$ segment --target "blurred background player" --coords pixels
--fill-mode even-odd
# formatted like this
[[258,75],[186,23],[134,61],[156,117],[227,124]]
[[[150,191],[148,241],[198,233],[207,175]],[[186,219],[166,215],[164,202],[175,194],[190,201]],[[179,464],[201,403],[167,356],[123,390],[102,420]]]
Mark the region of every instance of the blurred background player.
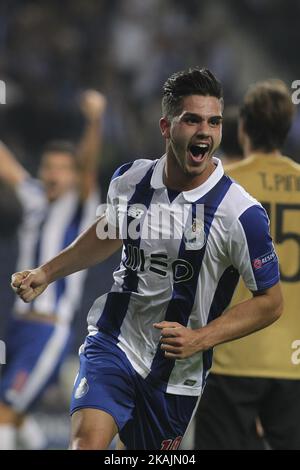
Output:
[[15,190],[4,180],[0,176],[0,218],[1,222],[0,227],[0,236],[1,240],[5,240],[11,238],[13,238],[17,231],[17,229],[22,220],[22,206],[17,195]]
[[[15,269],[14,255],[17,245],[17,230],[22,220],[22,206],[14,188],[0,177],[0,265],[2,268],[0,271],[0,286],[9,286],[11,275],[11,269]],[[4,311],[10,307],[13,300],[10,289],[0,289],[0,303],[2,311]],[[4,317],[0,314],[0,339],[3,339],[2,330],[3,332]]]
[[[33,179],[2,143],[0,149],[0,176],[15,189],[23,206],[23,222],[20,228],[19,239],[19,256],[16,269],[21,269],[49,259],[55,253],[66,246],[87,226],[95,219],[99,196],[97,186],[97,170],[102,138],[102,118],[107,102],[103,95],[93,90],[88,90],[82,94],[80,102],[81,110],[85,118],[85,129],[77,148],[68,141],[53,141],[46,145],[42,154],[39,172],[40,181]],[[17,429],[20,436],[28,438],[32,447],[38,448],[44,446],[44,440],[39,438],[34,429],[33,420],[24,420],[25,413],[35,403],[47,386],[56,379],[62,362],[69,350],[71,341],[71,332],[70,325],[81,298],[86,272],[70,277],[67,281],[56,283],[51,291],[42,296],[39,300],[27,305],[17,301],[9,324],[6,341],[7,353],[7,365],[3,366],[0,387],[0,449],[14,449],[16,445]]]
[[[264,444],[257,432],[256,420],[258,416],[263,426],[266,441],[272,449],[300,449],[300,367],[292,362],[292,343],[299,338],[300,324],[300,300],[299,296],[300,280],[300,166],[280,153],[291,125],[294,112],[294,108],[287,88],[284,83],[278,80],[268,80],[251,86],[245,97],[240,114],[239,136],[246,160],[227,167],[227,173],[242,185],[252,194],[262,202],[270,217],[272,233],[281,268],[281,278],[285,302],[284,313],[278,322],[264,330],[242,339],[219,346],[215,350],[213,372],[210,376],[198,411],[195,438],[195,449],[249,449],[264,448]],[[237,303],[248,297],[245,286],[240,282],[232,302]],[[253,269],[258,270],[264,264],[264,259],[257,259]]]

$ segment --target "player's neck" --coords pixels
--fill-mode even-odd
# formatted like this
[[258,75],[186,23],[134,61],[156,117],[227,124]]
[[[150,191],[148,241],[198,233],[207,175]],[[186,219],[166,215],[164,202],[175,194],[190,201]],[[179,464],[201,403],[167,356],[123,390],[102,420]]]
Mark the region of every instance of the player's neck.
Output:
[[167,154],[166,163],[164,169],[163,179],[164,183],[168,188],[172,190],[183,191],[187,191],[192,190],[202,185],[209,178],[211,174],[215,171],[216,167],[212,159],[210,161],[204,170],[199,174],[193,175],[184,173],[174,158],[170,157]]

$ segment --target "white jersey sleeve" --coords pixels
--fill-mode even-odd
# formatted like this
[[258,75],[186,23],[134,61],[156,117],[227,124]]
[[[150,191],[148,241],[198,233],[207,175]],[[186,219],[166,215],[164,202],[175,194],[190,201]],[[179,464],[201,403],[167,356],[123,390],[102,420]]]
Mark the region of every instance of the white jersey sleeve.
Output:
[[116,180],[112,180],[110,184],[107,196],[106,218],[107,218],[108,223],[113,226],[116,227],[118,226],[117,213],[117,204],[118,206],[117,197],[117,189],[118,181]]
[[118,212],[120,204],[120,197],[119,184],[120,178],[123,174],[127,172],[135,162],[130,162],[123,165],[116,170],[113,175],[109,187],[107,197],[107,205],[106,214],[107,220],[109,224],[115,227],[119,227],[119,214]]

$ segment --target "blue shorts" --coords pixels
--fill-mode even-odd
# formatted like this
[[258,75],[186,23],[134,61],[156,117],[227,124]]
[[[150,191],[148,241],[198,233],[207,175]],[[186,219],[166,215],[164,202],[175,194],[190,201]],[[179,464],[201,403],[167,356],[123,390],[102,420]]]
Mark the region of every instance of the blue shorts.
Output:
[[127,449],[159,450],[164,449],[174,450],[178,448],[198,402],[198,397],[169,394],[155,387],[144,379],[135,371],[124,353],[116,344],[113,338],[99,331],[95,336],[87,336],[84,349],[80,354],[80,369],[74,385],[71,404],[71,414],[82,408],[93,408],[105,411],[113,417],[117,425],[120,437]]
[[60,367],[70,348],[71,338],[69,326],[58,324],[49,324],[42,322],[17,319],[13,318],[10,323],[5,342],[6,344],[6,364],[1,367],[0,392],[0,400],[8,404],[18,412],[23,412],[28,410],[40,397],[46,388],[57,379]]

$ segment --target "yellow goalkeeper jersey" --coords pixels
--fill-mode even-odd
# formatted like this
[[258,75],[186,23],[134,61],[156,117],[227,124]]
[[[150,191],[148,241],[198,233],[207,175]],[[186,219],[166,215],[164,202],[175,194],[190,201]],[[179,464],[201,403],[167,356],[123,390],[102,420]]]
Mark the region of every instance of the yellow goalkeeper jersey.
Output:
[[[269,215],[271,232],[280,264],[281,279],[284,298],[284,311],[279,320],[272,325],[247,337],[232,342],[217,346],[214,353],[213,372],[221,374],[239,376],[294,379],[300,379],[300,165],[294,162],[289,158],[272,154],[255,153],[241,162],[227,166],[226,173],[243,186],[246,190],[263,204]],[[240,280],[230,305],[236,304],[252,296]]]

